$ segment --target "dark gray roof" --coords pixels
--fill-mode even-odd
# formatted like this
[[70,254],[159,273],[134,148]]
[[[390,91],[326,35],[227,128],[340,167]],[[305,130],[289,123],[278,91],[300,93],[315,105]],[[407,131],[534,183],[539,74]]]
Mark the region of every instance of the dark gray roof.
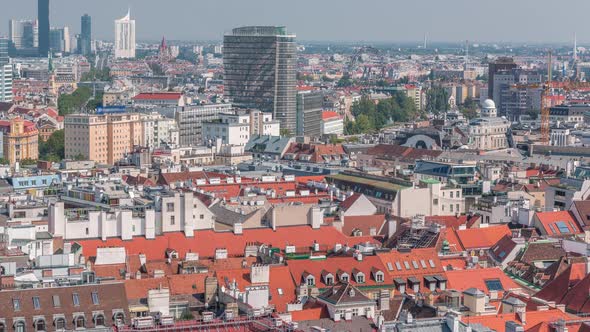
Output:
[[319,298],[325,301],[336,305],[340,304],[349,303],[356,303],[367,302],[371,304],[375,304],[375,301],[370,299],[365,295],[358,289],[352,285],[348,283],[344,285],[339,287],[332,287],[320,294]]

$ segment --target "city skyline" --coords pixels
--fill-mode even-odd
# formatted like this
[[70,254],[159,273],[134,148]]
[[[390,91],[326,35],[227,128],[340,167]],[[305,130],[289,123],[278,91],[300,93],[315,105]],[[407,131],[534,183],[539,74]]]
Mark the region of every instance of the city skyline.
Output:
[[[538,2],[533,7],[529,1],[513,2],[502,0],[491,3],[480,3],[476,5],[466,0],[456,0],[451,7],[448,2],[433,1],[399,4],[382,0],[371,1],[365,10],[359,11],[358,4],[351,0],[318,3],[307,0],[302,1],[288,11],[284,11],[284,4],[266,0],[257,0],[245,2],[236,2],[229,0],[202,3],[186,0],[171,0],[167,6],[157,6],[160,2],[153,0],[139,0],[117,1],[113,0],[89,1],[59,0],[50,2],[50,21],[52,26],[70,26],[74,32],[79,33],[79,19],[85,12],[93,17],[93,30],[96,39],[113,40],[112,20],[124,15],[130,6],[133,19],[137,20],[137,40],[160,40],[163,34],[170,40],[223,40],[223,34],[238,26],[257,25],[284,25],[297,34],[299,40],[316,41],[421,42],[425,33],[432,42],[455,42],[467,40],[483,42],[573,43],[573,33],[578,32],[578,43],[583,44],[590,41],[590,34],[584,35],[585,21],[584,13],[590,10],[590,2],[576,2],[579,10],[568,12],[570,18],[559,23],[559,30],[549,24],[541,24],[536,22],[550,22],[553,18],[553,12],[542,9],[547,7]],[[8,35],[7,24],[9,19],[32,19],[36,17],[35,0],[13,2],[10,7],[0,13],[0,20],[7,23],[0,25],[0,35]],[[532,13],[535,20],[530,22],[520,16],[522,12]],[[416,16],[424,23],[414,27]],[[508,5],[512,10],[506,12]],[[403,12],[416,14],[407,15]]]

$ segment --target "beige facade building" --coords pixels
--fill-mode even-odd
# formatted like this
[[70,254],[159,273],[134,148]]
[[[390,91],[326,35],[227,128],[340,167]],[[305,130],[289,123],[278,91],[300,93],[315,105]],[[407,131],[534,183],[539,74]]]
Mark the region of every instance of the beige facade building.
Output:
[[64,125],[65,131],[65,158],[72,159],[82,156],[86,159],[92,160],[99,163],[112,164],[119,160],[127,153],[132,151],[133,147],[142,144],[142,125],[139,114],[135,113],[128,113],[124,114],[76,114],[66,116]]

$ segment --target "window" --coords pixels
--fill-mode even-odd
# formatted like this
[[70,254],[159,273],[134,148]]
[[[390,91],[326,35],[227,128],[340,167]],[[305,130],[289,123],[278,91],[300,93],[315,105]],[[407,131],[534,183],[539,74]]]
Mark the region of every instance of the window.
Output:
[[200,214],[200,219],[204,219],[204,215],[202,214]]
[[58,295],[53,295],[52,299],[53,301],[53,306],[57,308],[58,306],[59,308],[61,304],[60,303],[60,299]]
[[326,279],[326,285],[333,285],[334,281],[333,283],[333,277],[331,276],[327,276]]
[[35,322],[35,331],[45,331],[46,329],[45,324],[46,326],[44,319],[37,319]]
[[105,319],[103,315],[101,314],[97,314],[94,318],[94,322],[95,326],[105,326]]
[[454,194],[451,190],[450,194],[450,198],[453,198]]
[[75,328],[77,329],[81,329],[85,328],[85,318],[82,316],[78,316],[75,320]]
[[79,297],[78,293],[73,293],[72,297],[74,306],[79,306],[80,304]]
[[175,216],[171,216],[170,221],[170,225],[175,225]]
[[16,322],[14,326],[15,330],[15,332],[25,332],[25,322],[21,320],[17,322]]
[[13,299],[13,307],[14,311],[19,311],[21,310],[20,299]]
[[355,278],[357,283],[363,283],[365,282],[365,278],[364,274],[360,273],[358,273]]
[[307,277],[306,280],[308,286],[314,286],[315,284],[315,278],[311,275]]
[[502,285],[499,279],[487,279],[489,280],[485,280],[486,287],[487,287],[489,291],[502,291],[504,290]]
[[6,328],[4,323],[0,322],[0,332],[6,332]]
[[349,281],[349,277],[348,274],[344,273],[345,274],[342,274],[340,278],[341,280],[341,282],[347,283]]
[[383,273],[379,272],[377,272],[375,276],[376,281],[379,282],[383,282],[384,280]]
[[33,301],[34,309],[39,310],[41,306],[40,305],[40,301],[38,296],[34,296],[32,299]]
[[124,314],[121,312],[117,312],[113,317],[115,322],[120,323],[124,323]]
[[93,304],[96,305],[100,304],[99,303],[99,297],[97,292],[92,292],[91,295]]
[[85,234],[88,235],[89,235],[89,229],[87,226],[85,229]]
[[167,210],[167,212],[173,212],[174,210],[174,203],[168,203],[166,204]]

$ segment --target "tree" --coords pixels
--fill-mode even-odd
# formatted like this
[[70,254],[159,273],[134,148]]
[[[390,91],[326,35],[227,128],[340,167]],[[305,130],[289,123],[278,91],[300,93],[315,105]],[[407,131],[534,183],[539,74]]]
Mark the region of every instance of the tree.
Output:
[[366,96],[362,97],[360,101],[356,102],[352,105],[351,112],[356,117],[356,122],[347,121],[345,124],[345,130],[347,134],[356,134],[375,131],[380,129],[394,122],[406,122],[424,117],[416,107],[413,99],[409,98],[405,93],[396,92],[389,98],[381,100],[376,105],[372,100]]
[[0,165],[8,165],[10,164],[9,160],[3,157],[0,157]]
[[59,114],[63,116],[74,113],[79,112],[87,103],[92,96],[91,90],[87,87],[79,87],[71,94],[63,94],[58,97],[58,108]]
[[353,81],[351,77],[348,73],[347,73],[343,75],[337,83],[337,86],[340,87],[349,87],[353,85]]
[[40,138],[39,141],[39,159],[48,161],[57,162],[62,161],[65,157],[65,149],[64,145],[65,140],[64,129],[55,131],[44,143]]
[[37,160],[29,159],[23,159],[18,163],[22,166],[28,166],[35,165],[37,164]]
[[426,94],[426,108],[427,112],[432,114],[437,115],[442,112],[446,112],[448,109],[448,98],[449,100],[448,92],[444,88],[439,86],[435,86],[428,90]]
[[280,136],[284,136],[286,137],[291,136],[291,131],[289,129],[285,128],[281,128],[280,131]]

